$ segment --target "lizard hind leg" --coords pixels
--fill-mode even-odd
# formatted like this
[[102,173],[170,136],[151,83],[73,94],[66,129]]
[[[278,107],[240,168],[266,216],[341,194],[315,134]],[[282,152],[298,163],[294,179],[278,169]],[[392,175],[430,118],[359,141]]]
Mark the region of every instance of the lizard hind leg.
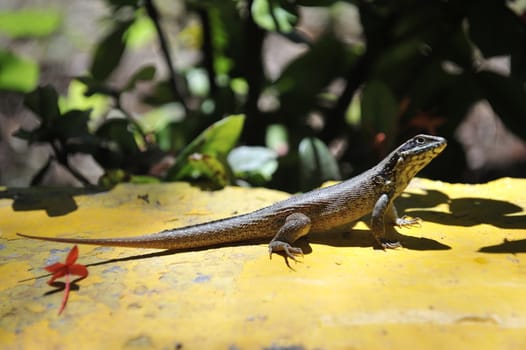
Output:
[[301,248],[296,247],[292,247],[292,243],[298,239],[308,234],[311,226],[311,221],[309,217],[301,213],[294,213],[287,216],[284,223],[269,244],[269,254],[271,259],[272,253],[279,252],[284,252],[285,256],[297,262],[296,256],[303,255]]

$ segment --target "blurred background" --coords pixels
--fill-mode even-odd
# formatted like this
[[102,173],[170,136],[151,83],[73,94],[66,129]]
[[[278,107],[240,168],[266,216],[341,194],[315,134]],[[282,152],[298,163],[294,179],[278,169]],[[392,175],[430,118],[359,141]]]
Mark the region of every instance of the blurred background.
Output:
[[3,0],[0,6],[0,185],[14,187],[41,185],[111,186],[121,182],[149,182],[187,180],[207,181],[214,189],[230,184],[266,186],[294,192],[308,190],[327,180],[348,178],[372,166],[403,141],[419,132],[445,136],[450,145],[421,175],[450,182],[484,182],[503,176],[526,177],[526,1],[469,0],[389,1],[273,0],[203,1],[147,0]]

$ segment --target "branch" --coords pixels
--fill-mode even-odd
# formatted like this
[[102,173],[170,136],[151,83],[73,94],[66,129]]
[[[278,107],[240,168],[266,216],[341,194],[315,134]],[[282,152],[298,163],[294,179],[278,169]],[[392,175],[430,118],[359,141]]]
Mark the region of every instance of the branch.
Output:
[[200,19],[203,29],[203,60],[204,66],[206,70],[209,82],[210,90],[212,95],[216,92],[217,88],[216,84],[215,79],[216,74],[214,66],[214,54],[212,38],[212,29],[210,24],[210,20],[208,12],[205,8],[198,8],[197,13]]
[[167,38],[162,29],[160,22],[160,18],[159,13],[155,5],[152,0],[145,0],[144,5],[147,13],[153,22],[155,26],[164,59],[169,72],[169,81],[175,98],[179,100],[185,109],[186,111],[188,108],[181,92],[178,85],[178,78],[173,65]]

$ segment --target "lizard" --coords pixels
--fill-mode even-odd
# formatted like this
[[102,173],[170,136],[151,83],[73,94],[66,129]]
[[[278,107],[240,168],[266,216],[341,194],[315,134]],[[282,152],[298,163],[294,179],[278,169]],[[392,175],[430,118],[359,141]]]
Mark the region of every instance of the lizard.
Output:
[[164,230],[156,233],[133,237],[113,238],[72,238],[39,236],[17,233],[21,237],[66,243],[175,250],[203,248],[224,244],[256,240],[271,239],[268,248],[270,257],[277,251],[294,260],[303,253],[301,248],[292,246],[295,241],[311,232],[327,232],[350,225],[367,214],[371,214],[370,228],[375,241],[383,249],[401,247],[399,242],[386,239],[386,225],[402,227],[418,225],[420,218],[399,217],[393,202],[404,190],[412,178],[446,147],[447,141],[442,137],[420,134],[406,141],[376,165],[363,173],[339,183],[294,196],[258,210],[244,214],[184,227]]

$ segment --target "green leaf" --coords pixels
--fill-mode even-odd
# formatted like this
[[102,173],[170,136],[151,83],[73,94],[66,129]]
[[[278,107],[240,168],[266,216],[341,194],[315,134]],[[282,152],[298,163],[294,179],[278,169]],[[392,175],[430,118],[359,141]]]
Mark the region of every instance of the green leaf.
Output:
[[225,163],[218,158],[208,154],[193,153],[188,158],[188,163],[193,172],[194,178],[203,177],[211,181],[214,185],[213,187],[218,189],[226,186],[229,181],[229,170]]
[[[122,119],[110,119],[98,128],[95,135],[100,141],[100,146],[93,155],[96,161],[105,169],[109,169],[132,168],[139,161],[140,151],[135,139],[134,133],[129,121]],[[132,159],[135,164],[130,164]]]
[[139,49],[143,47],[154,40],[156,36],[156,31],[154,23],[142,10],[137,13],[137,17],[133,24],[131,25],[126,34],[126,46],[132,49]]
[[106,80],[118,65],[125,50],[125,44],[124,35],[133,22],[134,21],[126,21],[124,22],[119,22],[113,30],[100,42],[95,51],[94,58],[90,68],[91,74],[95,80],[102,81]]
[[318,186],[325,181],[330,180],[339,180],[341,177],[337,163],[325,144],[320,140],[316,138],[305,138],[300,141],[299,148],[300,166],[301,172],[300,176],[301,188],[304,190],[309,190]]
[[490,103],[495,111],[499,116],[507,127],[514,133],[521,138],[526,139],[526,91],[524,85],[519,81],[512,78],[506,77],[499,74],[487,71],[482,71],[475,74],[475,79],[483,94]]
[[284,33],[287,33],[292,31],[298,19],[296,9],[290,5],[283,2],[280,5],[278,0],[254,0],[252,4],[251,10],[254,20],[260,27],[269,31],[276,31]]
[[62,140],[66,140],[70,138],[83,137],[89,134],[88,127],[88,123],[90,118],[91,110],[90,109],[86,110],[73,110],[69,111],[62,115],[60,119],[53,126],[54,133]]
[[129,79],[127,83],[123,89],[123,91],[128,91],[134,89],[137,82],[142,81],[148,81],[153,79],[155,75],[156,70],[154,66],[150,65],[147,65],[136,71],[133,76]]
[[110,119],[99,127],[96,132],[95,135],[106,141],[108,144],[108,148],[120,152],[128,154],[132,154],[140,152],[136,142],[135,137],[129,122],[124,119]]
[[188,157],[192,154],[196,153],[209,155],[221,159],[226,159],[227,155],[237,142],[241,133],[245,119],[245,115],[232,115],[221,120],[210,126],[194,139],[189,145],[185,147],[177,157],[175,165],[169,170],[165,180],[172,181],[180,179],[185,176],[189,176],[192,170],[188,163]]
[[54,87],[50,85],[47,85],[38,87],[33,91],[27,94],[24,99],[24,104],[40,118],[44,124],[49,125],[59,118],[60,114],[58,103],[58,95]]
[[361,115],[365,124],[372,128],[375,132],[380,131],[391,135],[396,127],[398,109],[398,104],[393,94],[388,86],[384,82],[377,80],[373,80],[368,82],[367,82],[362,92]]
[[109,86],[102,82],[97,80],[90,76],[83,76],[79,77],[75,77],[75,79],[83,84],[87,87],[84,93],[84,97],[90,97],[96,94],[105,95],[111,97],[118,98],[120,93],[117,89]]
[[57,30],[62,20],[62,16],[59,11],[51,9],[20,9],[22,10],[10,11],[4,11],[0,12],[0,32],[4,32],[12,38],[35,37],[44,37],[48,36]]
[[108,109],[110,101],[108,97],[101,94],[97,94],[92,96],[86,96],[85,94],[89,87],[80,80],[82,79],[75,79],[70,81],[67,94],[65,97],[61,96],[59,98],[59,103],[60,109],[63,113],[67,111],[76,109],[83,110],[92,109],[91,116],[95,119],[105,114]]
[[254,185],[262,185],[271,180],[272,176],[276,171],[278,166],[277,153],[269,148],[252,146],[240,146],[232,150],[227,157],[228,162],[236,178],[240,178],[245,180]]
[[21,58],[8,51],[0,50],[0,90],[11,90],[21,92],[28,92],[35,88],[38,82],[39,76],[39,70],[38,66],[34,61]]
[[130,183],[137,184],[145,184],[160,183],[160,180],[157,178],[153,176],[143,175],[131,175],[130,179]]

